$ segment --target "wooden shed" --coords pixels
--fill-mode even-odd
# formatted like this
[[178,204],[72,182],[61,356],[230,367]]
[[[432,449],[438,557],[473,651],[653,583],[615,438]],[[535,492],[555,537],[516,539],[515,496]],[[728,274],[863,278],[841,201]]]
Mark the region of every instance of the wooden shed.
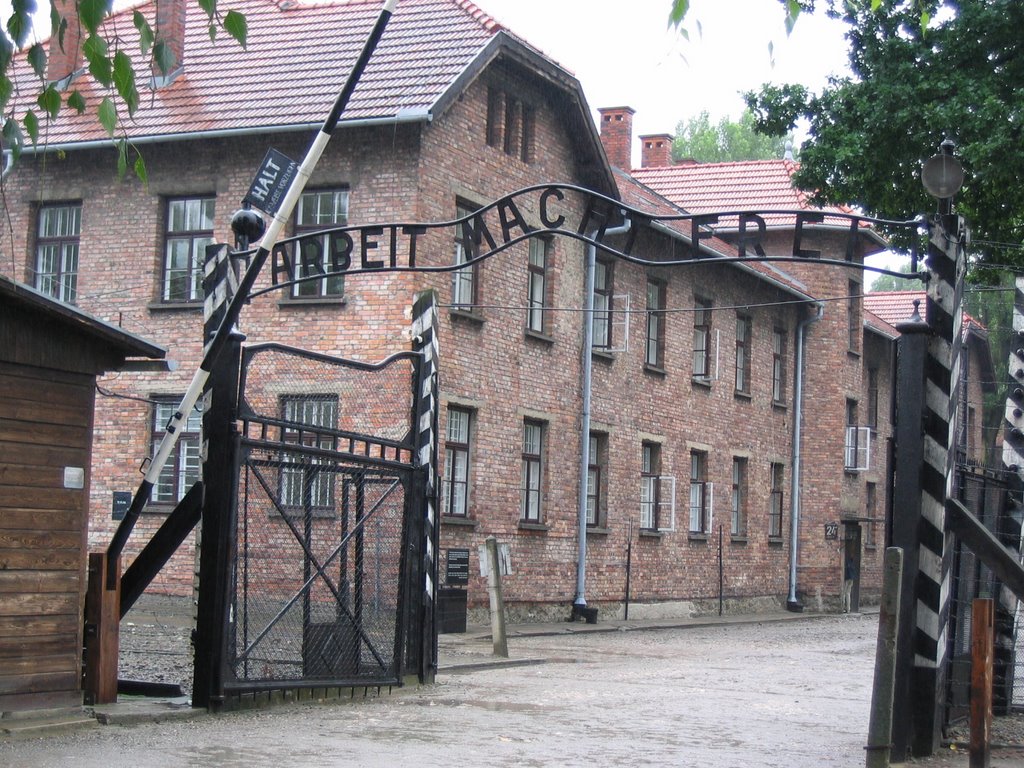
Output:
[[0,713],[81,705],[81,678],[83,611],[86,587],[87,532],[96,375],[123,367],[127,358],[163,358],[165,349],[0,275]]

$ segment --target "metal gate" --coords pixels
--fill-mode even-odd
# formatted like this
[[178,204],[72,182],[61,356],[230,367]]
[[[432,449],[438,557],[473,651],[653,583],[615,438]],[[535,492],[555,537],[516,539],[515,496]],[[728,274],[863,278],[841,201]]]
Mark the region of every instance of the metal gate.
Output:
[[423,551],[423,467],[416,467],[414,401],[422,356],[403,352],[376,366],[329,357],[271,343],[245,348],[242,359],[239,410],[240,433],[235,555],[224,690],[227,694],[276,689],[397,684],[420,663],[418,598],[423,575],[416,554]]
[[[971,651],[972,601],[977,598],[999,598],[1001,586],[994,574],[970,548],[956,537],[953,549],[949,638],[950,643],[948,684],[946,706],[946,726],[951,725],[967,717],[969,713],[971,677]],[[998,536],[1003,535],[1007,510],[1007,481],[995,473],[978,468],[962,466],[958,468],[960,496],[964,504],[987,528]],[[1016,653],[1015,616],[1004,616],[997,607],[997,624],[1010,624],[1000,628],[1001,642],[997,641],[994,687],[994,708],[1001,713],[1007,712],[1017,689],[1014,684]]]

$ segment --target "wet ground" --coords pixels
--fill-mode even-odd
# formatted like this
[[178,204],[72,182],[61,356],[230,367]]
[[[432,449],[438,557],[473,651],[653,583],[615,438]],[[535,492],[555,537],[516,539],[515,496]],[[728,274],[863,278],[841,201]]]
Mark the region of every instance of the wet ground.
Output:
[[[441,673],[435,685],[340,703],[289,705],[266,710],[126,726],[113,725],[39,739],[0,743],[0,765],[93,767],[186,766],[221,768],[240,766],[681,766],[802,767],[863,765],[878,618],[873,614],[685,626],[659,629],[631,627],[619,631],[583,632],[568,624],[556,635],[509,637],[513,667],[490,667],[491,646],[484,633],[441,636]],[[967,755],[946,751],[935,759],[907,765],[967,766]],[[1012,753],[995,753],[992,766],[1024,766]]]

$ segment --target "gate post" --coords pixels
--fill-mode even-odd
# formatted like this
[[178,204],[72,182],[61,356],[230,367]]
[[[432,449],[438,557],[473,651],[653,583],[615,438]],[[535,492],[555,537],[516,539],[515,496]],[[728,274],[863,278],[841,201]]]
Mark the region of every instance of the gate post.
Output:
[[[1007,480],[1007,487],[998,524],[1000,541],[1012,552],[1021,553],[1024,510],[1020,504],[1024,477],[1024,275],[1018,274],[1015,279],[1015,288],[1012,326],[1015,333],[1008,360],[1009,382],[1004,418],[1002,464]],[[1000,583],[997,595],[995,626],[995,678],[997,684],[994,696],[995,707],[1008,712],[1012,703],[1015,659],[1014,643],[1017,600],[1016,594]]]
[[[228,624],[232,565],[234,561],[234,525],[237,494],[237,437],[233,422],[237,404],[241,341],[245,337],[233,330],[209,378],[203,395],[202,468],[205,491],[200,528],[199,551],[198,598],[194,644],[193,706],[215,710],[223,706],[224,672],[228,642],[231,635]],[[227,245],[207,247],[203,285],[206,296],[204,333],[207,344],[220,323],[226,306],[233,294],[236,280]]]
[[[415,464],[425,472],[421,545],[413,550],[419,554],[419,585],[413,584],[412,595],[419,594],[419,638],[418,675],[421,683],[433,682],[437,667],[436,598],[438,570],[439,529],[437,513],[438,378],[438,351],[436,294],[432,291],[424,291],[415,296],[413,307],[412,341],[413,350],[422,354],[415,396]],[[418,569],[411,563],[413,575]]]
[[924,460],[921,474],[920,541],[915,594],[914,668],[911,683],[911,707],[914,714],[912,751],[916,756],[931,755],[939,745],[943,722],[947,667],[949,610],[949,584],[952,537],[946,526],[946,504],[955,497],[956,428],[959,402],[962,304],[966,260],[963,245],[964,221],[951,212],[951,198],[940,199],[940,213],[929,219],[928,271],[929,275],[926,305],[926,319],[930,329],[925,366]]
[[892,735],[892,754],[895,761],[902,762],[910,751],[912,720],[909,683],[912,673],[914,656],[913,649],[915,626],[915,578],[918,570],[919,550],[919,524],[922,492],[920,483],[924,448],[922,441],[925,355],[929,328],[920,316],[917,302],[910,320],[896,326],[900,334],[897,340],[894,410],[894,474],[889,546],[903,549],[904,559],[900,587],[898,633],[896,644],[895,677]]

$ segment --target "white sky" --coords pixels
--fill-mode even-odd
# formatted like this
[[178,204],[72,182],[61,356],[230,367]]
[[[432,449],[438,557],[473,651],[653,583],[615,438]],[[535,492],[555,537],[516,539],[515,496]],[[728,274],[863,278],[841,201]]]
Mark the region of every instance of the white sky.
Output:
[[744,108],[741,92],[758,89],[764,82],[797,82],[819,91],[830,74],[848,74],[844,25],[820,15],[801,14],[791,36],[786,36],[783,6],[776,0],[692,0],[686,23],[690,33],[689,41],[666,27],[671,0],[475,0],[482,9],[578,76],[591,108],[618,106],[634,107],[634,135],[675,132],[678,122],[708,110],[714,122],[723,117],[737,119]]

